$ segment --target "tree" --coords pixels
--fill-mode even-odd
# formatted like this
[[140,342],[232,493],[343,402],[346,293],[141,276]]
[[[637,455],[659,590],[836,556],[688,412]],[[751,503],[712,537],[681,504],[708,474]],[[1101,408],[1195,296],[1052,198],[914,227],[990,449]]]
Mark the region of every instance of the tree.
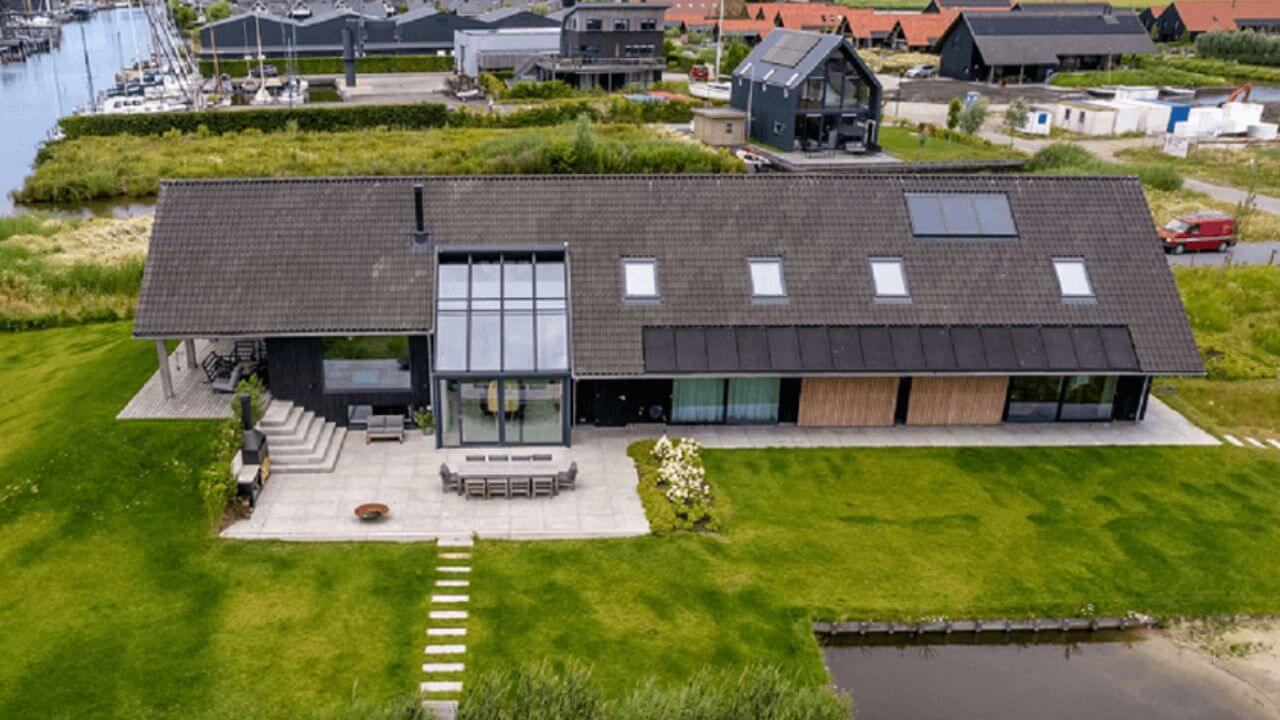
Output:
[[725,46],[722,56],[720,72],[721,76],[731,74],[745,59],[750,54],[751,48],[744,43],[736,41],[732,41]]
[[206,8],[205,14],[206,20],[210,23],[225,19],[231,16],[232,12],[232,8],[230,4],[227,0],[217,0]]
[[979,99],[971,105],[963,109],[960,113],[958,119],[958,127],[961,132],[972,135],[979,131],[989,115],[989,110],[985,100]]
[[960,116],[963,110],[963,105],[959,98],[953,97],[948,105],[947,111],[946,126],[948,130],[955,130],[959,123]]
[[1010,137],[1010,144],[1012,147],[1014,132],[1023,127],[1026,123],[1029,110],[1027,106],[1021,99],[1017,99],[1007,107],[1002,116],[1005,125]]

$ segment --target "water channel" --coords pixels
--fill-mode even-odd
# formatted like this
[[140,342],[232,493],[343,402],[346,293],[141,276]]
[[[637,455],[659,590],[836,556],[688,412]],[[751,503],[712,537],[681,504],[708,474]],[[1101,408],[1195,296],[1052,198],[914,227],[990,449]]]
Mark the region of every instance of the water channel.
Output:
[[900,636],[823,649],[826,663],[836,687],[852,694],[857,720],[1130,720],[1217,719],[1262,720],[1276,717],[1268,701],[1218,669],[1200,654],[1183,649],[1158,633],[1043,633],[1033,636],[950,636],[941,642],[905,640]]
[[[24,179],[30,172],[41,142],[47,138],[59,118],[86,104],[90,98],[90,74],[95,93],[115,83],[114,76],[124,67],[150,54],[150,35],[144,13],[140,8],[103,10],[84,22],[64,24],[61,46],[52,52],[33,55],[25,61],[0,65],[0,215],[15,211],[11,192],[20,188]],[[86,71],[86,49],[89,67]]]

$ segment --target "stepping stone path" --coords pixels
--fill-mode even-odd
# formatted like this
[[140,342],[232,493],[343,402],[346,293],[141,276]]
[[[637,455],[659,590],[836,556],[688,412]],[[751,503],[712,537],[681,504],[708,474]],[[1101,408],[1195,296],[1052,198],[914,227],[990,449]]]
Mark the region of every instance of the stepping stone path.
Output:
[[1232,435],[1224,434],[1223,437],[1228,443],[1235,447],[1251,447],[1259,449],[1280,449],[1280,440],[1269,438],[1264,441],[1252,437],[1246,436],[1242,440]]
[[420,685],[425,707],[435,712],[436,716],[445,720],[450,720],[456,716],[458,700],[447,697],[458,695],[462,690],[461,676],[465,669],[466,645],[461,642],[467,635],[465,624],[470,614],[463,608],[470,602],[470,581],[459,577],[469,575],[472,543],[471,538],[441,539],[438,545],[442,550],[437,556],[439,561],[449,561],[448,565],[442,564],[435,569],[442,577],[434,582],[438,592],[431,595],[429,615],[430,623],[426,633],[428,640],[423,652],[431,662],[425,662],[422,667],[425,678]]

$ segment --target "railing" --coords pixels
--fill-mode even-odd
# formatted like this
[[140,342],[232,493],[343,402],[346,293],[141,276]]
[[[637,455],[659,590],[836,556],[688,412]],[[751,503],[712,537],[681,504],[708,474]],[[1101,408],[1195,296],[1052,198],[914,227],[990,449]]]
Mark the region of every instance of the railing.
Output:
[[592,57],[554,58],[539,58],[540,63],[548,62],[558,67],[626,66],[640,67],[658,65],[665,67],[665,57],[656,55],[643,57],[622,57],[614,58]]

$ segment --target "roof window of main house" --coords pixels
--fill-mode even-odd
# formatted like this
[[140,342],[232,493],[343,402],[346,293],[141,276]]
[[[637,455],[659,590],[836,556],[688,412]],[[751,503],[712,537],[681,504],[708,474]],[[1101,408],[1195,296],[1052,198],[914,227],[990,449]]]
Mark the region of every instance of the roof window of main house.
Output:
[[629,300],[656,300],[659,296],[656,258],[623,258],[624,297]]
[[1085,261],[1081,258],[1054,258],[1053,264],[1063,300],[1086,300],[1094,298],[1095,294]]
[[440,255],[436,287],[437,309],[436,332],[436,369],[442,372],[566,371],[569,365],[566,272],[563,253],[461,253]]
[[905,194],[908,212],[914,237],[954,238],[993,238],[1016,237],[1017,231],[1007,197],[1004,193],[922,193],[910,192]]
[[870,258],[870,266],[876,299],[901,300],[909,299],[909,292],[902,258]]
[[786,291],[781,258],[773,257],[756,257],[747,259],[752,289],[753,298],[760,299],[778,299],[786,297]]

